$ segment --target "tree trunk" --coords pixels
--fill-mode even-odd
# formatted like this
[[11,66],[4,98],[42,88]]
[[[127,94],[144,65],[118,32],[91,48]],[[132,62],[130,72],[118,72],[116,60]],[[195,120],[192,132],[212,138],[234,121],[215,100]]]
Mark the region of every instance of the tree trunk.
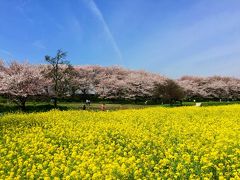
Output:
[[54,108],[57,108],[57,98],[55,96],[54,101]]
[[87,94],[86,89],[83,89],[82,92],[83,93],[82,96],[85,103],[87,99]]
[[20,107],[23,112],[26,111],[26,99],[25,98],[21,98],[20,101]]
[[183,101],[181,99],[180,101],[180,106],[182,106],[183,105]]
[[26,109],[25,102],[23,103],[22,104],[20,107],[22,111],[26,111]]

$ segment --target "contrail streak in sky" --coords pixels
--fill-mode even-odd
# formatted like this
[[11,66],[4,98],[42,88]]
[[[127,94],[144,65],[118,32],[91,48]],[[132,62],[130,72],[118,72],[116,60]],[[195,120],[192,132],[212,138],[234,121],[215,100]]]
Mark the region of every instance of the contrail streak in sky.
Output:
[[88,5],[91,10],[102,24],[105,32],[106,32],[106,33],[108,37],[111,42],[111,43],[121,62],[123,61],[122,56],[122,54],[112,34],[102,14],[100,10],[97,6],[95,2],[93,1],[95,0],[88,0],[86,1]]
[[4,54],[11,58],[13,58],[13,54],[10,52],[4,49],[0,49],[0,54]]

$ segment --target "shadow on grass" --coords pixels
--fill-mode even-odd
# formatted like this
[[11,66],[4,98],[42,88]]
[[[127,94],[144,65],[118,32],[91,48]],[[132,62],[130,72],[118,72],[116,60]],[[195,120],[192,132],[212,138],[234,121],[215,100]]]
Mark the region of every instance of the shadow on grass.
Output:
[[[42,105],[28,105],[26,106],[26,110],[24,112],[28,113],[35,112],[44,112],[49,111],[55,108],[53,107],[55,106],[48,104],[44,104]],[[14,105],[6,105],[0,104],[0,113],[4,114],[5,113],[22,112],[20,108],[18,106]],[[66,110],[70,109],[66,106],[58,106],[58,108],[56,109],[62,110]]]
[[[124,104],[106,104],[106,110],[113,111],[117,110],[130,109],[139,109],[147,107],[166,107],[171,108],[175,107],[188,106],[195,106],[195,102],[183,102],[183,104],[174,104],[170,105],[170,104],[150,105],[144,105]],[[51,110],[55,108],[52,104],[44,103],[34,103],[30,102],[30,103],[26,105],[26,109],[25,113],[38,112],[46,112]],[[0,103],[0,116],[6,113],[11,113],[22,112],[20,108],[14,104],[10,103]],[[59,103],[57,109],[62,110],[82,110],[83,108],[83,104],[81,103]],[[214,106],[223,105],[240,104],[240,102],[239,101],[231,102],[214,102],[209,101],[211,102],[202,102],[202,106]],[[98,104],[96,103],[89,106],[87,106],[86,110],[91,111],[101,111],[101,103]]]

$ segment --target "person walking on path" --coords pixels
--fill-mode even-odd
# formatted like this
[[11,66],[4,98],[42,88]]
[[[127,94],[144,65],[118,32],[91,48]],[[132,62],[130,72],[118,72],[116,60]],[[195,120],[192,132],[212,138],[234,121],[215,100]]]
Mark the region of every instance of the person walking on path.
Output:
[[101,106],[101,110],[104,111],[106,110],[105,103],[102,103]]

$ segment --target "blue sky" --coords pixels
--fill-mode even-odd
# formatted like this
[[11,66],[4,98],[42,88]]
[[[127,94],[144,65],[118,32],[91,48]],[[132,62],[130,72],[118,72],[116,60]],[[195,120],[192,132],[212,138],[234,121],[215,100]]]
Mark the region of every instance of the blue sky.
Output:
[[171,77],[176,78],[185,75],[198,75],[202,76],[217,75],[235,76],[240,77],[240,0],[50,0],[0,0],[0,58],[8,61],[12,59],[23,61],[27,60],[31,63],[44,63],[44,55],[54,55],[57,49],[62,49],[68,52],[68,58],[72,64],[83,65],[83,64],[114,65],[118,65],[132,69],[141,69],[162,74]]

